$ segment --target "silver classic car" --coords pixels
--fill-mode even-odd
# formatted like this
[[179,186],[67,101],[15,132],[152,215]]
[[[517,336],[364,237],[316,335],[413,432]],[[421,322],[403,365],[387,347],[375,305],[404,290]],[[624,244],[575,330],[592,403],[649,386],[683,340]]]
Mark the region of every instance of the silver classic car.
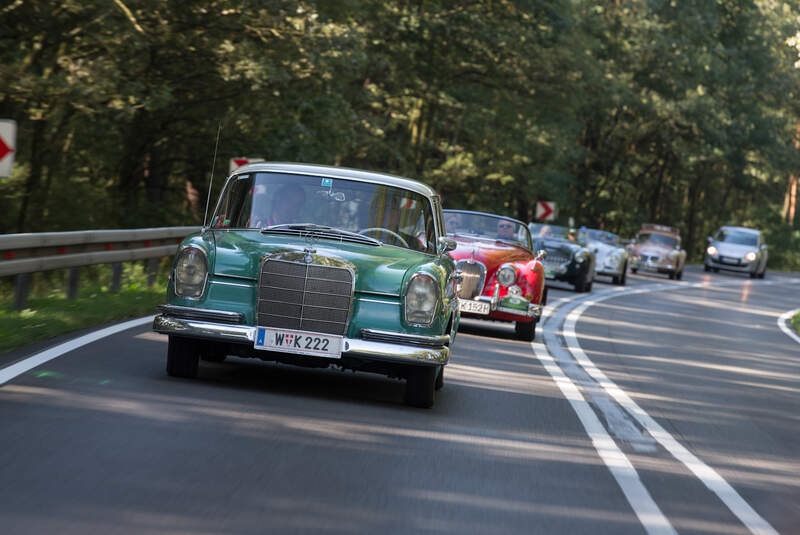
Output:
[[619,236],[613,233],[598,229],[588,229],[587,232],[589,240],[588,247],[595,253],[595,275],[611,276],[614,284],[622,285],[626,285],[626,276],[628,264],[628,251],[620,242]]
[[705,253],[704,268],[706,272],[724,270],[748,273],[751,278],[765,278],[766,268],[768,255],[767,246],[760,231],[746,227],[724,226],[712,237],[708,237],[708,246]]

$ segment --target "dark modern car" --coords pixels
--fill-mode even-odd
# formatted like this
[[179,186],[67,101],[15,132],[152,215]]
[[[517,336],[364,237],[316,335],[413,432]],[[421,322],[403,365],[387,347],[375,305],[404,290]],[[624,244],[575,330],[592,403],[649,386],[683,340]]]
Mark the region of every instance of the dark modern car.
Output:
[[760,231],[746,227],[722,226],[713,237],[708,237],[708,246],[705,254],[704,265],[705,272],[723,270],[747,273],[753,278],[764,278],[766,272],[768,255],[767,246]]
[[595,256],[587,246],[588,238],[585,232],[571,231],[568,227],[536,223],[529,223],[529,228],[535,243],[534,250],[543,250],[547,253],[544,262],[547,280],[556,280],[571,284],[576,292],[587,292],[591,290],[595,272]]

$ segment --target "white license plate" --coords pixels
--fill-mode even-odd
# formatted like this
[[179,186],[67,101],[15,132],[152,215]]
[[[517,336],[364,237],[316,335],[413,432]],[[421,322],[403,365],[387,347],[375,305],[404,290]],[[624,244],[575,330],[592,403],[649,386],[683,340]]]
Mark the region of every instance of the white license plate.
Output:
[[490,303],[478,301],[459,299],[459,308],[461,312],[484,315],[488,315],[490,312]]
[[330,358],[341,358],[343,336],[291,330],[257,327],[254,348],[258,349]]

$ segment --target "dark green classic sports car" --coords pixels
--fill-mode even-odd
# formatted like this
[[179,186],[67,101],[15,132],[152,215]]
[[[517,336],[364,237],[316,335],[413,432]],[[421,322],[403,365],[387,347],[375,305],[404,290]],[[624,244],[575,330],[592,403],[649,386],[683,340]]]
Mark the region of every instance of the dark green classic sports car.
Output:
[[196,377],[199,360],[223,360],[228,354],[313,367],[335,366],[407,379],[406,402],[412,406],[431,407],[435,389],[440,388],[459,320],[455,263],[447,253],[456,243],[446,237],[439,196],[431,188],[416,181],[394,176],[342,168],[292,164],[260,163],[240,167],[226,182],[209,225],[181,243],[167,289],[168,300],[154,320],[153,330],[169,335],[167,374],[180,377]]
[[535,250],[543,250],[548,254],[544,259],[546,278],[550,280],[562,281],[573,285],[575,292],[586,292],[591,291],[595,272],[595,254],[587,248],[588,238],[585,232],[571,231],[567,227],[530,222],[529,226],[535,245]]

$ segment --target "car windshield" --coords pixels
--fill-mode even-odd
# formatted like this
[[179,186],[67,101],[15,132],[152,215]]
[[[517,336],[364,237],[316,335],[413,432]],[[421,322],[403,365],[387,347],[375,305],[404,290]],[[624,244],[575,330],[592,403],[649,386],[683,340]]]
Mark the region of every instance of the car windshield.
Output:
[[539,237],[563,239],[569,239],[569,228],[562,226],[537,223],[530,223],[530,230],[534,237]]
[[607,244],[614,245],[618,245],[619,241],[619,237],[615,234],[601,230],[597,229],[589,229],[588,231],[589,239],[593,241],[599,241]]
[[286,229],[288,225],[317,225],[361,234],[388,244],[434,254],[436,250],[431,203],[423,195],[400,188],[365,182],[335,178],[266,172],[239,175],[228,182],[222,194],[210,227],[217,229]]
[[532,249],[530,232],[526,226],[512,219],[486,214],[480,214],[445,210],[444,215],[446,230],[450,236],[464,236],[483,239],[498,240],[514,244],[528,249]]
[[758,238],[756,234],[752,233],[726,229],[721,229],[715,237],[716,241],[734,244],[750,246],[758,246]]
[[663,234],[655,233],[639,233],[636,239],[636,243],[640,244],[642,243],[649,242],[667,246],[670,247],[675,247],[677,243],[676,237]]

